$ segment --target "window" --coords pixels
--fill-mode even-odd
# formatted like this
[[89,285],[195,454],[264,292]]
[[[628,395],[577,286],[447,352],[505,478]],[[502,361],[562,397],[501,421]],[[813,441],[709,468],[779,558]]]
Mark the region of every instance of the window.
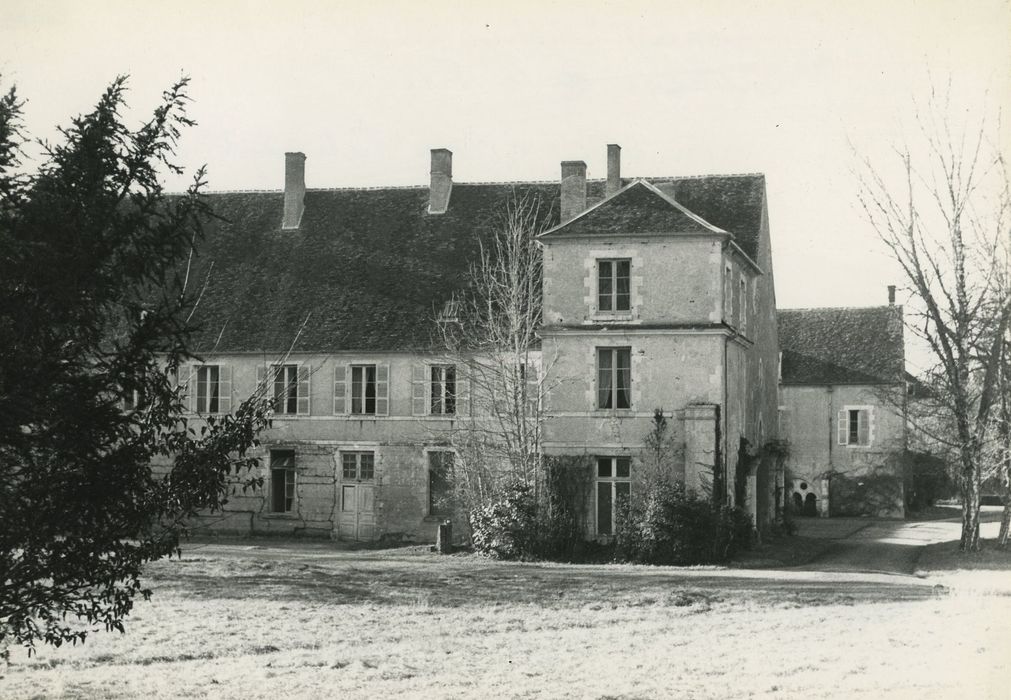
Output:
[[630,310],[630,260],[626,259],[598,260],[598,311],[605,312],[624,312]]
[[279,414],[296,414],[298,410],[298,366],[293,364],[279,365],[274,367],[274,411]]
[[353,365],[351,369],[351,414],[376,414],[377,367],[373,365]]
[[333,409],[335,414],[386,416],[389,412],[389,386],[390,368],[388,364],[337,364],[334,368],[334,398]]
[[345,481],[373,481],[375,477],[375,452],[342,452],[342,479]]
[[221,386],[220,381],[220,368],[216,365],[204,365],[198,367],[196,379],[197,384],[196,401],[196,413],[218,413],[220,409]]
[[428,452],[429,466],[429,484],[428,513],[432,516],[450,516],[452,511],[452,479],[454,464],[454,452],[441,450]]
[[597,355],[598,384],[597,389],[597,407],[601,409],[629,409],[631,405],[631,375],[630,348],[598,348]]
[[454,415],[456,411],[456,369],[454,365],[433,365],[430,369],[430,414],[435,415]]
[[597,497],[596,518],[598,535],[614,535],[619,515],[623,507],[627,507],[630,497],[630,457],[598,457],[597,462]]
[[732,282],[733,278],[731,265],[727,264],[725,267],[724,286],[724,319],[727,324],[731,324],[733,317],[733,289]]
[[739,283],[740,287],[739,311],[739,324],[741,333],[747,335],[748,317],[747,280],[742,273]]
[[869,407],[846,407],[838,414],[838,444],[849,446],[869,446],[871,442],[871,417],[872,413]]
[[125,411],[129,412],[137,410],[141,407],[140,393],[137,389],[125,393],[122,404]]
[[294,462],[294,452],[289,450],[270,452],[271,470],[270,484],[271,512],[278,513],[287,513],[292,511],[295,499],[296,472]]

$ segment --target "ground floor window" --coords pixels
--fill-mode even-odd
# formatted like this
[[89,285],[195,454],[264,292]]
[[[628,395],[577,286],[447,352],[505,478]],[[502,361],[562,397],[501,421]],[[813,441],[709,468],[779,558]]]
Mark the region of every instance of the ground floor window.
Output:
[[630,469],[630,457],[597,457],[596,504],[597,535],[612,535],[616,532],[617,520],[623,504],[627,505],[630,497],[631,486]]
[[292,512],[295,498],[296,476],[294,457],[294,450],[276,450],[271,452],[271,472],[270,485],[271,511],[277,513]]
[[429,482],[428,515],[444,517],[451,515],[452,495],[452,475],[454,464],[454,452],[441,450],[428,452],[429,468]]

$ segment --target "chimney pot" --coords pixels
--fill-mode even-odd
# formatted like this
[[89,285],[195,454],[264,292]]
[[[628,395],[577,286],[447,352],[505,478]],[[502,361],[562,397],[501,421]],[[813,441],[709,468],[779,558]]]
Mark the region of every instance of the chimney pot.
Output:
[[285,172],[284,205],[282,223],[282,229],[298,229],[304,212],[304,198],[306,190],[305,183],[305,169],[304,165],[306,157],[302,152],[285,152]]
[[889,305],[895,305],[896,285],[887,285],[888,295],[888,301]]
[[582,161],[562,161],[561,168],[560,218],[563,223],[571,219],[586,209],[587,192],[586,183],[586,163]]
[[430,188],[430,200],[428,210],[429,214],[442,214],[447,211],[452,188],[452,152],[444,148],[431,149]]
[[606,183],[605,196],[609,197],[616,193],[621,187],[620,164],[620,157],[621,147],[616,144],[607,144],[607,178]]

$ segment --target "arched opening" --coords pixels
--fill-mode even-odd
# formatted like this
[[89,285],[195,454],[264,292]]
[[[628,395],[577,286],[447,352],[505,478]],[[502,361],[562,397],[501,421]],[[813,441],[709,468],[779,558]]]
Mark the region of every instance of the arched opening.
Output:
[[794,507],[795,512],[800,513],[803,511],[803,507],[804,503],[803,498],[799,492],[793,492],[792,496]]
[[803,514],[807,516],[818,516],[817,503],[817,496],[813,493],[808,493],[804,500],[803,509]]

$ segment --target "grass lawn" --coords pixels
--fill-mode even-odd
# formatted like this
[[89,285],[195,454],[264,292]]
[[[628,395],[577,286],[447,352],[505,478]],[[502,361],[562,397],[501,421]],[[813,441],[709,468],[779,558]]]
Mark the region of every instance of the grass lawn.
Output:
[[138,604],[124,635],[99,633],[80,648],[44,649],[33,659],[17,648],[0,683],[0,697],[234,697],[239,698],[356,697],[603,697],[1008,698],[1011,670],[1011,596],[953,594],[917,577],[756,570],[497,563],[472,556],[438,557],[419,548],[381,552],[341,552],[328,547],[246,543],[209,545],[184,552],[183,560],[163,561],[149,567],[152,601]]

